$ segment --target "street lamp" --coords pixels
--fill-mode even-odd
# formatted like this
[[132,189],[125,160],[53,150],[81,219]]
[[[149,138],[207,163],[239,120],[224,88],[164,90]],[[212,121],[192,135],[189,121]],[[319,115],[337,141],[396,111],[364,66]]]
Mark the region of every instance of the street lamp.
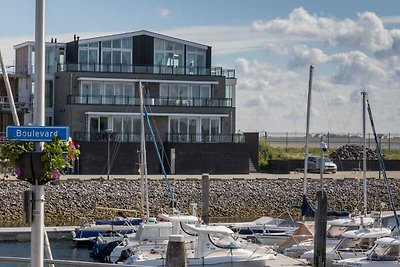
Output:
[[112,129],[106,129],[105,132],[107,135],[107,180],[109,180],[110,172],[110,165],[111,167],[110,160],[110,138],[112,133]]

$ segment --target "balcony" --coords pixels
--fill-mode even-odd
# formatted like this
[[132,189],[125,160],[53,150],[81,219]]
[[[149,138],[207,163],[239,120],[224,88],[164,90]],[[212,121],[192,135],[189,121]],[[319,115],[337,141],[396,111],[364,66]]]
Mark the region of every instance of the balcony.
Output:
[[[30,98],[18,97],[14,99],[14,101],[15,107],[17,112],[28,112],[31,108],[31,100]],[[9,102],[9,100],[7,96],[0,96],[0,112],[3,113],[11,113],[11,108]]]
[[147,66],[139,65],[111,64],[85,63],[66,63],[64,64],[57,64],[57,72],[71,71],[90,72],[106,72],[123,73],[146,74],[178,75],[193,75],[216,76],[230,78],[235,78],[235,69],[224,69],[221,67],[203,68],[205,67],[182,67],[178,66],[156,65]]
[[[245,141],[244,136],[245,135],[239,134],[177,134],[165,133],[166,139],[161,141],[164,141],[178,143],[242,143]],[[108,142],[109,139],[112,142],[123,142],[140,143],[140,133],[125,133],[115,132],[111,133],[103,132],[90,132],[86,131],[84,132],[75,132],[73,136],[75,141],[96,142]],[[148,143],[152,141],[150,134],[146,134],[145,139]]]
[[[144,104],[148,106],[153,106],[176,107],[180,106],[183,107],[232,107],[232,98],[144,98]],[[140,98],[135,97],[131,96],[121,96],[93,95],[68,95],[68,104],[98,105],[133,105],[140,106]]]
[[179,143],[241,143],[245,142],[244,135],[240,134],[177,134],[167,133],[166,136],[166,140],[168,140],[168,142]]

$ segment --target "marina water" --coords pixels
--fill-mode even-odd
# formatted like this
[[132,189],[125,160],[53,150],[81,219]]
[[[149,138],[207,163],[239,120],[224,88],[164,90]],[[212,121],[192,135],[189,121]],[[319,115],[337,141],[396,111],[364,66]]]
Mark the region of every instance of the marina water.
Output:
[[[89,255],[91,250],[85,247],[75,247],[74,243],[70,240],[50,240],[50,244],[52,253],[54,259],[84,261],[93,262]],[[0,242],[0,256],[5,257],[22,257],[29,258],[31,246],[30,242]],[[18,267],[27,266],[27,264],[17,263],[0,263],[0,267]]]

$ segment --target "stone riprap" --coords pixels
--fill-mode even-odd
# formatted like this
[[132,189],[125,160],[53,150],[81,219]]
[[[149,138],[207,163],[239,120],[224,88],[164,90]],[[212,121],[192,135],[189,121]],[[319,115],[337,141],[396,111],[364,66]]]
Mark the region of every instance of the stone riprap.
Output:
[[[117,217],[117,211],[110,209],[100,209],[96,207],[105,207],[117,209],[139,209],[140,203],[139,180],[92,180],[82,181],[77,180],[73,181],[63,181],[45,186],[45,225],[69,224],[87,220]],[[294,218],[298,218],[301,203],[303,186],[302,179],[210,179],[210,217],[241,218],[255,218],[261,216],[277,216],[288,211]],[[328,210],[341,210],[353,212],[356,208],[361,209],[362,203],[362,182],[355,179],[324,179],[328,200]],[[0,186],[0,225],[5,226],[22,224],[23,206],[23,191],[29,189],[29,184],[18,181],[1,181]],[[172,184],[177,196],[181,211],[186,213],[190,211],[190,203],[197,203],[201,208],[201,180],[188,179],[186,180],[173,180]],[[168,210],[168,200],[166,186],[162,180],[149,180],[149,202],[151,214],[156,215],[161,209]],[[385,209],[389,211],[388,199],[382,179],[370,178],[368,182],[368,201],[369,209],[380,209],[382,203],[386,204]],[[316,190],[319,184],[318,180],[308,180],[309,201],[314,204]],[[399,204],[400,179],[390,179],[395,203]],[[134,212],[123,212],[128,216],[135,216]]]

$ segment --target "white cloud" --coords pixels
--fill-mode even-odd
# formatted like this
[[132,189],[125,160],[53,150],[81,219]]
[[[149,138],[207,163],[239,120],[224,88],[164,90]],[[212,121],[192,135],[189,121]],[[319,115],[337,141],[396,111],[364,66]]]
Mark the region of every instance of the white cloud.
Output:
[[171,13],[170,9],[166,8],[159,8],[159,9],[158,11],[160,16],[164,18],[169,17],[170,13]]
[[319,64],[327,62],[329,57],[321,50],[317,48],[309,48],[305,45],[296,45],[293,50],[293,55],[291,59],[289,60],[288,64],[290,68],[305,67],[303,66],[314,65]]
[[400,24],[400,16],[381,16],[380,18],[383,23],[386,24]]
[[389,31],[385,29],[381,20],[373,12],[366,12],[359,14],[357,20],[346,19],[339,21],[332,18],[322,17],[315,15],[310,15],[307,11],[302,8],[297,8],[290,13],[287,19],[275,19],[271,21],[266,21],[258,20],[253,23],[253,28],[258,31],[268,33],[272,33],[282,35],[293,35],[320,42],[324,42],[332,46],[345,46],[353,48],[358,48],[360,47],[374,51],[384,50],[390,47],[393,41]]

